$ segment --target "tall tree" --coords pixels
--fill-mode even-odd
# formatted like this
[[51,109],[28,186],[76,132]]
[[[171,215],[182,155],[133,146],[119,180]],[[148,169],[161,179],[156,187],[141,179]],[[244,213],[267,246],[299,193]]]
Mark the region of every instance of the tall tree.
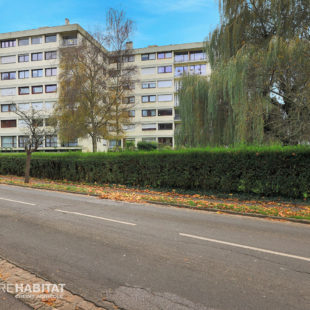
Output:
[[125,136],[124,127],[130,123],[129,111],[133,108],[134,102],[130,99],[135,97],[130,96],[135,84],[134,76],[136,72],[136,66],[132,64],[134,60],[132,41],[131,43],[129,40],[132,34],[134,24],[132,20],[126,18],[126,13],[122,10],[116,10],[112,8],[107,12],[106,25],[106,30],[104,40],[105,43],[110,52],[109,57],[110,66],[108,71],[110,91],[109,92],[109,99],[112,103],[113,111],[112,115],[113,119],[111,126],[113,130],[111,138],[118,140],[122,139]]
[[213,128],[210,132],[212,144],[221,144],[230,145],[244,143],[264,143],[275,141],[290,144],[302,143],[310,140],[310,74],[309,52],[310,48],[309,36],[310,32],[310,2],[306,0],[220,0],[221,24],[210,36],[206,46],[212,71],[208,85],[208,116],[205,120]]
[[58,102],[55,108],[55,115],[59,122],[59,134],[62,139],[67,140],[78,138],[82,138],[91,137],[93,152],[97,152],[97,147],[98,139],[104,138],[107,134],[109,121],[111,120],[112,104],[109,100],[107,76],[108,70],[108,59],[107,52],[99,42],[90,37],[82,39],[78,46],[70,47],[65,47],[61,49],[60,67],[61,71],[59,79],[60,81],[60,93]]

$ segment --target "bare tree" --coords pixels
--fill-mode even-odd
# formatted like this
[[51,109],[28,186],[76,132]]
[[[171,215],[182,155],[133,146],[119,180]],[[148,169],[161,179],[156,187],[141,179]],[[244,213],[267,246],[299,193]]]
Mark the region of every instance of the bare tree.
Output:
[[103,40],[110,52],[109,55],[109,62],[110,64],[108,73],[109,79],[109,98],[112,103],[113,111],[112,115],[113,117],[110,127],[113,133],[110,137],[119,140],[125,136],[124,127],[125,126],[130,124],[130,116],[129,114],[135,103],[132,94],[132,90],[137,80],[134,80],[134,76],[136,72],[136,66],[133,65],[134,59],[133,47],[132,42],[129,41],[131,35],[132,35],[134,24],[132,20],[126,18],[126,13],[122,10],[116,10],[112,8],[107,12],[106,25],[106,29]]
[[46,122],[46,115],[41,111],[32,108],[26,111],[21,110],[16,108],[15,112],[18,116],[20,121],[19,122],[23,124],[21,127],[24,135],[19,137],[20,141],[20,144],[22,144],[25,150],[26,154],[25,178],[24,182],[29,184],[30,178],[30,173],[31,161],[32,153],[38,151],[39,147],[43,146],[46,139],[53,139],[56,133],[56,129],[55,124],[50,124],[44,123],[44,118]]

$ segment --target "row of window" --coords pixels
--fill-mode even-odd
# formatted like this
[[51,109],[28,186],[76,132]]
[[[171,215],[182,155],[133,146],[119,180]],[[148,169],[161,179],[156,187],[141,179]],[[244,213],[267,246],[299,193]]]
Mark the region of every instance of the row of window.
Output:
[[[17,55],[18,61],[19,63],[28,62],[31,58],[31,61],[39,61],[43,60],[43,55],[44,57],[44,59],[47,60],[56,59],[57,57],[57,51],[48,51],[44,53],[42,52],[37,52],[29,54],[21,54]],[[4,64],[16,63],[16,55],[11,55],[9,56],[2,56],[1,59],[1,63]]]
[[[4,148],[17,148],[15,147],[23,148],[25,147],[29,140],[29,136],[18,136],[18,147],[17,144],[17,137],[15,136],[2,136],[1,139],[1,147]],[[58,141],[57,136],[46,136],[44,137],[46,138],[42,137],[39,147],[57,147],[58,145]],[[78,141],[79,140],[75,139],[67,142],[63,142],[61,143],[61,147],[77,147],[78,145]]]
[[[160,102],[168,102],[173,100],[173,95],[171,94],[164,94],[160,95],[157,95],[157,101]],[[142,103],[145,103],[156,102],[156,95],[142,95],[141,98]],[[124,103],[127,104],[134,104],[135,102],[135,96],[128,96],[130,97],[126,97]]]
[[[57,85],[55,84],[51,84],[49,85],[44,85],[46,86],[41,85],[31,86],[26,86],[18,87],[18,94],[21,95],[29,95],[31,90],[32,95],[33,94],[42,94],[43,92],[44,87],[45,89],[45,93],[56,93],[57,91]],[[16,95],[16,88],[14,87],[10,88],[3,88],[0,90],[1,96],[12,96]]]
[[[18,44],[18,46],[25,46],[30,44],[39,44],[43,43],[43,37],[41,36],[35,36],[30,38],[26,37],[27,38],[14,39],[2,40],[1,43],[1,48],[5,48],[14,47]],[[56,34],[54,35],[45,35],[44,38],[45,43],[57,42],[57,38]]]
[[[50,118],[47,118],[43,119],[37,119],[33,121],[37,127],[50,126],[54,125],[53,124]],[[17,126],[17,121],[16,119],[12,119],[10,120],[1,120],[1,128],[16,128]],[[27,123],[25,120],[21,119],[19,119],[18,122],[18,126],[19,128],[23,128],[27,127]]]
[[[197,51],[183,52],[175,52],[174,57],[175,62],[189,61],[196,61],[205,60],[206,58],[206,53],[201,50]],[[172,52],[170,51],[168,52],[164,52],[152,53],[142,54],[141,56],[141,60],[144,61],[152,60],[156,60],[156,56],[157,54],[157,59],[167,59],[172,58]]]
[[168,73],[172,73],[172,66],[170,65],[166,66],[158,66],[156,72],[156,67],[151,67],[141,68],[141,74],[144,75],[150,75],[158,73],[159,74]]
[[[16,79],[16,71],[11,71],[13,72],[2,72],[1,75],[1,80],[12,80]],[[45,71],[45,77],[57,76],[57,68],[55,67],[51,68],[46,68]],[[24,79],[29,78],[30,74],[30,70],[22,70],[18,71],[18,78],[20,79]],[[43,69],[32,69],[31,72],[31,77],[35,78],[38,77],[43,77]]]
[[[173,123],[157,123],[159,124],[153,123],[144,123],[146,124],[141,124],[141,127],[142,131],[146,131],[161,130],[173,130]],[[135,124],[129,124],[127,125],[123,125],[123,129],[126,131],[134,130],[135,128]],[[116,131],[114,130],[116,129],[112,126],[110,126],[109,130],[112,132]]]
[[197,65],[183,66],[179,66],[175,67],[175,72],[174,76],[177,77],[179,77],[183,75],[184,74],[189,74],[202,75],[206,75],[206,65],[204,64],[199,64]]
[[[171,80],[160,80],[158,81],[157,82],[157,87],[160,88],[165,88],[172,87],[173,83],[173,81]],[[142,82],[141,87],[142,89],[155,88],[156,88],[156,82],[154,81],[145,81],[147,82]]]
[[148,123],[146,124],[141,124],[142,130],[143,131],[150,131],[157,130],[158,127],[158,130],[172,130],[173,128],[173,123],[157,123],[159,124],[153,123]]
[[[141,116],[143,117],[147,117],[156,116],[156,109],[144,109],[146,110],[141,110]],[[173,114],[173,110],[171,109],[158,109],[157,112],[157,116],[172,116]],[[135,110],[130,110],[129,113],[129,117],[135,117]]]
[[[43,102],[23,103],[19,103],[18,105],[18,109],[21,111],[29,111],[30,109],[31,108],[37,111],[44,111],[42,110],[50,111],[52,110],[54,106],[54,102],[50,102],[46,101],[47,102]],[[1,104],[1,112],[12,112],[16,111],[16,104],[9,103],[11,104]]]
[[[158,142],[158,144],[163,145],[168,145],[172,146],[173,140],[173,138],[171,137],[157,137],[159,138],[153,137],[142,137],[142,141],[149,142]],[[120,147],[121,145],[121,140],[110,140],[109,143],[109,148],[112,149],[118,146]],[[127,138],[125,139],[124,140],[124,145],[126,145],[126,142],[131,142],[135,143],[137,139],[133,138]]]

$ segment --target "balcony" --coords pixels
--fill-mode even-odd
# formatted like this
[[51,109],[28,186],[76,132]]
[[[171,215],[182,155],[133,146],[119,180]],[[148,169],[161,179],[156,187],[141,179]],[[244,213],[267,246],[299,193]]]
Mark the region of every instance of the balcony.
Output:
[[77,38],[66,38],[68,39],[63,39],[62,44],[62,46],[66,47],[73,46],[77,45],[78,41]]

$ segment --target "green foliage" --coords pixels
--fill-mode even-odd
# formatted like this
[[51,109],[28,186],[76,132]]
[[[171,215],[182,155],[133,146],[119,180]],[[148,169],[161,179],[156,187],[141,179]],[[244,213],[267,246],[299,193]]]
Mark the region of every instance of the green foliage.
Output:
[[209,37],[206,48],[212,71],[210,79],[205,81],[206,86],[202,86],[201,79],[185,77],[183,81],[183,88],[180,92],[180,115],[183,122],[175,141],[180,145],[198,146],[211,145],[268,144],[276,142],[284,144],[302,144],[310,141],[310,40],[310,0],[219,0],[221,12],[221,24]]
[[138,150],[143,151],[151,151],[156,150],[158,146],[156,142],[139,141],[137,144]]
[[[34,153],[31,165],[31,173],[32,177],[47,178],[53,180],[65,180],[103,184],[107,183],[114,184],[121,184],[135,186],[145,186],[191,190],[202,190],[229,193],[246,193],[268,196],[280,196],[292,198],[307,198],[310,194],[310,147],[281,147],[275,146],[273,147],[257,147],[190,149],[175,151],[170,150],[162,151],[140,152],[102,153]],[[0,154],[0,174],[24,175],[25,154]]]

